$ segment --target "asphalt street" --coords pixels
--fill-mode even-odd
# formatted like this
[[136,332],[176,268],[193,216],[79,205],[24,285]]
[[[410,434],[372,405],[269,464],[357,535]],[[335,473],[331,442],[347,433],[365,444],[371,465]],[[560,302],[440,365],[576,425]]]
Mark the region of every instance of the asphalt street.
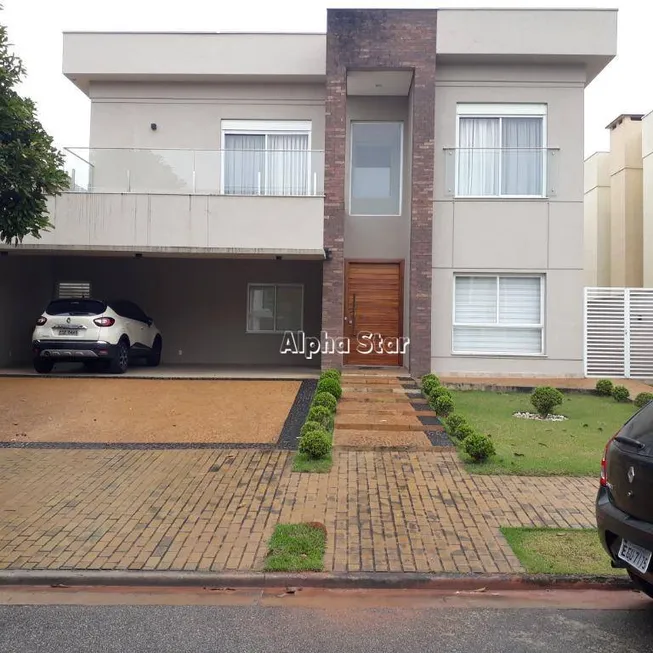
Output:
[[653,639],[653,603],[632,592],[572,593],[539,593],[523,596],[515,593],[483,595],[459,594],[332,592],[313,591],[295,594],[247,591],[130,593],[120,590],[110,592],[69,590],[44,592],[0,590],[0,650],[4,653],[79,653],[99,652],[206,653],[216,651],[227,653],[280,653],[301,651],[309,653],[422,653],[429,651],[459,653],[511,653],[530,651],[624,653],[650,652]]

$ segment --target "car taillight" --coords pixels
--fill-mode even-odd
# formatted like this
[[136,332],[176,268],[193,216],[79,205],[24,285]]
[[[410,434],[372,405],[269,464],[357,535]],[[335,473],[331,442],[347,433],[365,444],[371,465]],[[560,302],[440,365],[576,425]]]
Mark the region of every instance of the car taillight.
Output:
[[605,446],[604,451],[601,462],[600,481],[600,486],[604,487],[608,486],[607,471],[607,456],[608,450],[612,442],[617,434],[613,435]]
[[42,326],[46,324],[47,320],[48,319],[42,316],[37,319],[36,323],[38,326]]
[[110,317],[102,317],[94,319],[94,324],[101,327],[109,327],[114,325],[115,323],[115,319]]

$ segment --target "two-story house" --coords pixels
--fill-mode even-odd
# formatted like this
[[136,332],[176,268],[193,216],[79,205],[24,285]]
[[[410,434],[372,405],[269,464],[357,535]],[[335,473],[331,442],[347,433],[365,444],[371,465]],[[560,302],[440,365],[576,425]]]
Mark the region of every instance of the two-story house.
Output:
[[[316,365],[319,359],[280,353],[283,332],[303,330],[308,336],[352,337],[350,352],[330,351],[321,356],[322,365],[404,365],[412,373],[570,376],[583,374],[583,91],[616,54],[616,11],[607,10],[328,10],[327,34],[153,33],[65,33],[63,73],[91,99],[90,147],[67,150],[72,190],[51,201],[52,231],[0,256],[0,365],[29,360],[29,334],[33,321],[53,294],[76,288],[100,297],[125,296],[141,304],[156,320],[164,336],[164,363]],[[364,333],[382,334],[384,347],[375,339],[373,348],[355,342]],[[411,339],[403,354],[392,345],[400,337]]]

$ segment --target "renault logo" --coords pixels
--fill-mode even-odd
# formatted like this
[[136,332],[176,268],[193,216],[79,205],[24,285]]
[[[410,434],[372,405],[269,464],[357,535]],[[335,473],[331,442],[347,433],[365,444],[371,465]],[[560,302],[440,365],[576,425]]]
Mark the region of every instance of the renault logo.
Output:
[[66,320],[66,321],[69,325],[71,323],[71,319],[69,316]]
[[629,483],[631,483],[632,484],[635,477],[635,472],[634,467],[631,466],[628,471],[627,476]]

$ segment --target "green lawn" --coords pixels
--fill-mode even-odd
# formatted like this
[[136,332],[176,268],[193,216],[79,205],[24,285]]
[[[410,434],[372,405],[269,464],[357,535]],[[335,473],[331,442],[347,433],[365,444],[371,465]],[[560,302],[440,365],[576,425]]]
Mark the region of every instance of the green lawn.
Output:
[[322,571],[326,542],[326,531],[322,525],[301,523],[299,524],[281,524],[277,525],[268,545],[269,550],[265,565],[265,571],[272,572],[287,572]]
[[617,403],[613,399],[578,393],[565,394],[564,403],[553,412],[567,416],[568,420],[560,422],[540,421],[515,418],[512,414],[519,411],[535,412],[528,393],[503,393],[476,391],[454,391],[455,413],[463,414],[474,428],[483,433],[491,436],[498,454],[486,463],[475,464],[468,461],[468,469],[476,473],[495,474],[552,475],[597,475],[603,450],[607,441],[636,410],[631,403]]
[[503,533],[515,554],[528,573],[539,574],[582,575],[622,575],[626,572],[622,569],[612,569],[610,559],[602,547],[595,529],[572,530],[564,529],[532,528],[501,528]]

